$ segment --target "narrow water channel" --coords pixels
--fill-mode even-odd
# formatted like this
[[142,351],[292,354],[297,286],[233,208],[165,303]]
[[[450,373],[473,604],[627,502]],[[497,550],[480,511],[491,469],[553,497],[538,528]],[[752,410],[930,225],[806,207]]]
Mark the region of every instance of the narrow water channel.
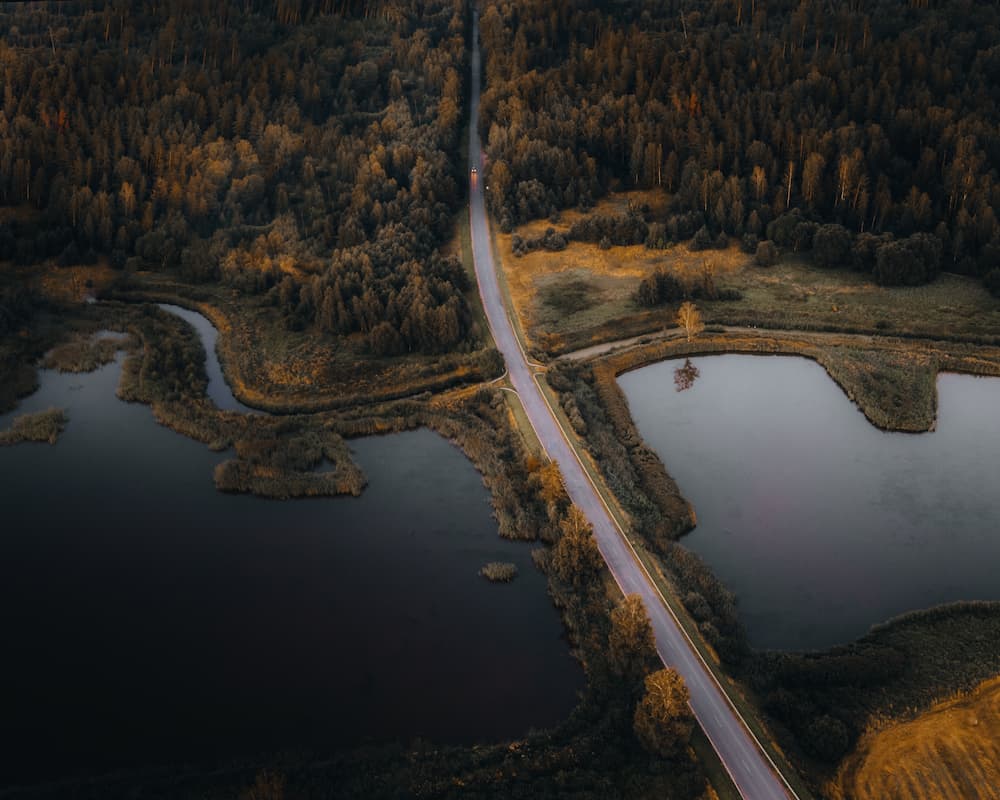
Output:
[[182,319],[193,327],[198,334],[206,353],[206,361],[205,365],[208,382],[206,393],[216,406],[222,410],[235,411],[243,413],[260,413],[242,403],[236,398],[226,380],[217,353],[218,331],[206,317],[199,313],[176,305],[161,303],[160,308]]

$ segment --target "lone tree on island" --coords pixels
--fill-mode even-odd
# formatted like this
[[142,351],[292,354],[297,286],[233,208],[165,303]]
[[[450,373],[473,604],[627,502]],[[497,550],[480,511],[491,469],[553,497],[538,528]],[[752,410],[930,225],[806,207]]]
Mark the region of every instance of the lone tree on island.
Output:
[[645,694],[636,707],[633,726],[636,736],[645,749],[652,754],[668,758],[676,757],[684,753],[689,743],[694,723],[693,714],[688,704],[689,692],[680,675],[674,669],[666,668],[648,675],[645,679]]
[[692,341],[693,338],[705,328],[700,313],[693,303],[689,301],[685,301],[678,310],[676,318],[677,323],[685,330],[688,342]]

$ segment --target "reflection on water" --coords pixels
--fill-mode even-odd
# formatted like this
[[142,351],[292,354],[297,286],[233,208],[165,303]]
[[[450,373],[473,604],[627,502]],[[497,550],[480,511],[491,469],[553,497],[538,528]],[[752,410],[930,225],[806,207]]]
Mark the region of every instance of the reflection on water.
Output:
[[[482,479],[459,450],[427,430],[351,442],[355,457],[371,481],[362,497],[279,502],[217,493],[212,483],[212,468],[225,457],[154,423],[149,407],[123,403],[114,397],[120,362],[83,376],[42,371],[41,389],[14,413],[54,407],[68,408],[70,422],[58,444],[0,448],[3,524],[0,528],[0,623],[4,638],[0,668],[4,739],[0,753],[0,788],[15,781],[165,762],[205,761],[284,748],[328,749],[362,741],[422,737],[443,742],[500,739],[555,723],[567,714],[583,681],[528,545],[499,539]],[[494,586],[477,576],[482,563],[513,561],[521,575],[512,585]]]
[[694,384],[700,373],[697,367],[694,366],[690,359],[686,359],[683,365],[674,370],[674,383],[677,392],[689,390]]
[[788,649],[819,648],[856,639],[874,624],[907,611],[961,599],[1000,599],[996,568],[1000,561],[1000,494],[997,490],[996,467],[1000,459],[1000,379],[945,374],[938,378],[939,414],[936,431],[919,435],[882,432],[871,426],[818,364],[801,358],[730,355],[691,359],[698,381],[683,393],[663,391],[683,368],[675,362],[661,362],[619,377],[641,435],[658,454],[697,513],[698,527],[684,540],[738,596],[740,614],[754,646]]

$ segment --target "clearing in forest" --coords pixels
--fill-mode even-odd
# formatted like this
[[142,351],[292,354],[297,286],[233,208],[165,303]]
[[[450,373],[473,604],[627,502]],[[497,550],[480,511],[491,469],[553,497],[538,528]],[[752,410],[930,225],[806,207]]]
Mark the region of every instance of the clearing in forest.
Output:
[[544,238],[549,228],[566,237],[573,224],[588,216],[621,216],[632,207],[648,206],[650,221],[660,219],[666,194],[653,191],[610,194],[589,212],[563,211],[556,220],[540,219],[518,227],[510,234],[498,234],[496,240],[508,290],[519,322],[531,345],[562,352],[601,342],[653,332],[672,326],[677,304],[644,309],[633,300],[641,280],[661,267],[688,281],[696,281],[707,263],[719,288],[738,291],[740,300],[696,301],[708,325],[754,325],[777,329],[834,330],[932,338],[983,337],[992,341],[1000,327],[1000,303],[975,279],[944,272],[929,284],[916,287],[880,287],[869,276],[845,267],[832,269],[815,266],[809,257],[787,251],[773,267],[756,267],[754,257],[742,252],[734,238],[727,249],[692,250],[687,242],[653,250],[641,244],[603,248],[593,242],[567,241],[565,249],[554,251],[540,247],[517,257],[513,250],[514,235],[528,241]]

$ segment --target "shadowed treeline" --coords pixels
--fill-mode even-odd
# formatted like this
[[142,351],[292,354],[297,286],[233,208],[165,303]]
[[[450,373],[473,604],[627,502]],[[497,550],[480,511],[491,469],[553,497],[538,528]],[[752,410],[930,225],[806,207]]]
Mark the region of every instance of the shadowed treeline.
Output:
[[465,53],[463,5],[450,2],[314,2],[254,0],[208,4],[172,0],[151,5],[106,4],[96,13],[86,3],[12,4],[0,11],[0,87],[0,259],[30,265],[49,258],[67,266],[106,258],[118,270],[172,271],[188,282],[220,284],[246,298],[266,298],[290,329],[310,329],[344,339],[361,352],[380,355],[467,349],[472,335],[465,274],[456,258],[442,254],[460,195],[455,154],[462,117]]
[[853,265],[883,284],[918,284],[932,279],[940,268],[983,277],[995,293],[1000,291],[1000,227],[995,213],[1000,202],[997,100],[1000,83],[1000,9],[993,3],[880,1],[827,5],[796,0],[715,2],[576,3],[523,0],[487,6],[480,22],[487,61],[480,122],[490,155],[488,203],[503,227],[511,226],[573,206],[587,207],[611,189],[660,189],[670,197],[665,211],[650,221],[644,240],[649,248],[689,239],[700,249],[737,236],[751,253],[763,239],[789,251],[813,251],[816,263]]

